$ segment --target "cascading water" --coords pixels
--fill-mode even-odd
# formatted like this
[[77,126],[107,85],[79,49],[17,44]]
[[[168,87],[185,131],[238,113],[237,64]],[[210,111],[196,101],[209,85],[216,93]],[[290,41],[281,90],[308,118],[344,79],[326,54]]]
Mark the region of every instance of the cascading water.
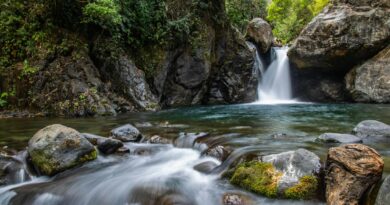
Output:
[[289,61],[287,55],[288,47],[273,47],[271,51],[272,61],[270,65],[265,70],[264,67],[265,67],[261,57],[255,45],[249,42],[246,42],[249,48],[256,51],[255,65],[261,74],[262,78],[258,86],[258,101],[255,103],[266,104],[271,104],[292,103],[297,102],[292,99],[291,83]]

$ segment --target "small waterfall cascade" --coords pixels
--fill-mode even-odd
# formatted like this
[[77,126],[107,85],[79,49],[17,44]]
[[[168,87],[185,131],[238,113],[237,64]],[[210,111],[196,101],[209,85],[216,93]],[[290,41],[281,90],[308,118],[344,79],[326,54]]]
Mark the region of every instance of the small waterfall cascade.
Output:
[[273,47],[271,50],[271,54],[272,60],[269,66],[265,69],[265,67],[261,57],[256,47],[253,43],[247,42],[248,47],[252,50],[256,50],[255,65],[261,74],[262,78],[258,86],[258,101],[255,103],[264,104],[275,104],[292,103],[297,102],[292,99],[292,95],[291,82],[289,62],[287,55],[288,47]]
[[251,42],[247,41],[246,43],[250,50],[254,53],[255,59],[255,63],[254,65],[256,69],[258,69],[261,75],[262,76],[263,76],[265,71],[265,67],[260,55],[257,49],[256,45]]

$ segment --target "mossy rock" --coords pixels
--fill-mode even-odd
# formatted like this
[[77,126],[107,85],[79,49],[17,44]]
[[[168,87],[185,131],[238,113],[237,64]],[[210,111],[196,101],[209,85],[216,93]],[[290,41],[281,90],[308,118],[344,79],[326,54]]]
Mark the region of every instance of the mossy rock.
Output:
[[71,128],[60,125],[52,125],[44,128],[39,131],[30,139],[29,143],[28,152],[34,165],[39,173],[51,176],[61,172],[97,158],[97,152],[94,146],[78,132]]
[[271,163],[266,163],[254,161],[246,162],[242,163],[238,166],[230,180],[231,183],[239,186],[243,188],[268,197],[273,198],[277,197],[277,186],[279,178],[282,176],[282,173],[276,170]]
[[318,181],[317,177],[310,175],[304,176],[299,179],[298,183],[284,190],[278,190],[282,188],[279,185],[283,178],[283,172],[279,171],[270,163],[255,161],[251,161],[249,162],[245,162],[238,165],[230,179],[231,183],[258,194],[263,195],[270,198],[284,198],[300,200],[303,199],[308,199],[314,196],[317,190],[318,186]]

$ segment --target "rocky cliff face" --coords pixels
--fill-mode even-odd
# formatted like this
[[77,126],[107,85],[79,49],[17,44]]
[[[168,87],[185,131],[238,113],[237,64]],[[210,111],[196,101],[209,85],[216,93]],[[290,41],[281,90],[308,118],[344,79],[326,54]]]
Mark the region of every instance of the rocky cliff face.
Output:
[[[173,107],[200,104],[222,104],[248,102],[255,100],[258,77],[257,71],[253,66],[254,62],[252,54],[246,45],[243,37],[230,26],[225,13],[224,0],[209,2],[208,9],[204,9],[200,10],[199,17],[200,22],[197,27],[198,38],[191,42],[185,43],[167,51],[166,57],[154,80],[154,86],[163,107]],[[181,15],[187,15],[184,11]]]
[[[299,37],[295,40],[288,54],[291,61],[299,70],[296,70],[297,94],[307,99],[318,101],[348,101],[352,93],[353,100],[361,102],[387,102],[383,99],[388,97],[388,93],[379,90],[388,88],[387,83],[380,82],[372,83],[380,75],[382,79],[387,79],[390,74],[385,72],[385,68],[378,68],[378,63],[373,63],[378,57],[371,60],[372,63],[364,64],[362,69],[357,69],[349,74],[347,78],[349,82],[348,91],[344,81],[344,76],[355,66],[369,59],[385,48],[390,42],[390,2],[386,0],[377,1],[371,0],[333,0],[330,5],[315,18],[310,23],[302,32]],[[357,82],[359,88],[354,88],[353,82]],[[354,75],[358,70],[361,75]],[[362,95],[357,93],[372,93]],[[367,74],[362,74],[364,69]],[[376,94],[376,98],[371,96]],[[303,68],[308,71],[302,71]],[[308,90],[303,88],[311,88]]]
[[373,56],[385,47],[390,41],[390,29],[389,18],[390,7],[388,1],[377,1],[359,0],[351,1],[333,0],[329,6],[314,19],[310,23],[302,32],[296,40],[289,51],[290,60],[300,68],[308,68],[341,69],[347,70],[357,63]]
[[[0,85],[0,91],[12,89],[11,85],[16,85],[17,91],[14,101],[19,100],[15,108],[24,107],[47,114],[77,116],[115,114],[120,112],[157,110],[163,107],[173,107],[200,104],[222,104],[248,102],[253,101],[256,97],[256,90],[258,79],[258,72],[253,68],[254,61],[251,52],[245,43],[244,38],[231,27],[225,13],[224,0],[212,1],[166,0],[168,16],[174,19],[182,19],[190,13],[195,31],[190,35],[184,36],[185,40],[175,41],[163,46],[156,45],[157,50],[148,50],[149,54],[159,52],[159,62],[155,64],[153,76],[146,77],[144,71],[147,66],[140,63],[140,54],[133,50],[122,45],[116,44],[107,33],[90,34],[86,35],[65,29],[62,31],[71,36],[69,41],[80,44],[68,49],[66,53],[55,53],[48,56],[43,56],[30,64],[39,71],[27,80],[17,78],[18,73],[7,75]],[[155,59],[146,59],[151,61]]]
[[354,100],[358,102],[369,102],[390,103],[390,45],[378,54],[363,64],[354,68],[347,74],[345,79],[347,88]]

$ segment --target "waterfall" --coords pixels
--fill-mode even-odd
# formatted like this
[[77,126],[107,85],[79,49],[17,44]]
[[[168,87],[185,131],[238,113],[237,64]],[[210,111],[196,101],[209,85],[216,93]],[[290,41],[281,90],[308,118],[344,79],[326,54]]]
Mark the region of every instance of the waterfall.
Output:
[[258,69],[261,75],[262,76],[263,76],[265,71],[264,72],[264,67],[265,67],[260,55],[257,49],[256,45],[251,42],[247,41],[246,43],[250,49],[254,54],[255,61],[254,66],[257,70]]
[[288,47],[274,47],[271,49],[272,61],[269,66],[265,69],[265,67],[261,57],[255,45],[247,41],[247,43],[250,49],[256,51],[255,65],[261,74],[262,78],[258,86],[258,99],[256,103],[263,104],[272,104],[291,103],[295,103],[296,101],[292,99],[292,94],[290,72],[289,61],[287,55]]

